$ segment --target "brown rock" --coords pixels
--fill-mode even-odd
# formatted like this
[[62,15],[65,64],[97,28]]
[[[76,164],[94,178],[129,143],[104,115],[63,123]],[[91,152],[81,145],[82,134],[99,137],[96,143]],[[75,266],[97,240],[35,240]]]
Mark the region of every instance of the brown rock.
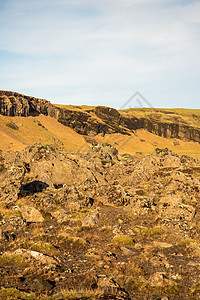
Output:
[[69,219],[68,215],[67,215],[65,210],[63,209],[59,209],[59,210],[52,213],[51,212],[52,216],[54,216],[56,218],[58,223],[62,223],[68,221]]
[[149,279],[151,286],[160,287],[158,286],[162,287],[164,284],[164,274],[159,272],[157,272],[153,274]]
[[97,213],[93,213],[88,215],[82,220],[82,226],[85,227],[93,227],[98,224],[99,220],[99,214]]
[[39,252],[35,251],[28,250],[24,249],[17,249],[15,252],[15,254],[21,255],[25,257],[31,257],[43,264],[50,266],[53,266],[57,264],[57,261],[53,258],[47,255],[45,255]]
[[44,220],[44,218],[43,218],[41,213],[35,208],[30,206],[24,206],[20,208],[20,210],[22,214],[23,219],[27,220],[25,221],[28,222],[43,222]]

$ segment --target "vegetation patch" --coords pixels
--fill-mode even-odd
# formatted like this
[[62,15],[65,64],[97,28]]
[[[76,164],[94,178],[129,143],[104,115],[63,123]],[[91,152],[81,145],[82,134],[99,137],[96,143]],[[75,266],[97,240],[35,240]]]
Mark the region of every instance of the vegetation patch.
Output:
[[4,253],[0,258],[0,267],[5,267],[20,268],[24,268],[28,267],[29,264],[25,261],[23,257],[20,256],[22,255],[18,255],[14,253]]
[[146,227],[135,227],[137,228],[133,228],[133,232],[137,233],[137,234],[141,233],[139,234],[144,235],[151,237],[158,235],[164,234],[163,233],[163,229],[159,227],[148,228]]
[[62,239],[66,240],[72,243],[77,243],[81,245],[84,245],[86,242],[83,238],[71,236],[67,233],[63,231],[61,231],[58,235],[59,238]]
[[5,219],[9,220],[15,218],[21,217],[22,216],[20,211],[17,210],[17,211],[10,208],[10,209],[6,207],[6,204],[2,201],[0,201],[0,212],[4,219],[7,220]]
[[57,251],[57,250],[54,246],[49,243],[41,241],[34,243],[30,248],[31,250],[39,252],[46,255],[52,255],[56,253]]
[[178,244],[178,246],[185,247],[189,246],[191,243],[197,243],[197,241],[189,238],[185,239],[182,239]]
[[124,235],[118,235],[113,238],[114,243],[121,245],[128,246],[132,246],[134,245],[134,241],[130,236]]
[[[51,298],[52,300],[57,299],[60,295],[60,300],[62,296],[62,299],[96,299],[93,297],[96,297],[101,294],[102,294],[102,290],[97,289],[93,290],[79,290],[74,289],[70,290],[63,290],[61,293],[57,294]],[[50,300],[45,298],[44,298],[43,300]]]
[[14,288],[8,288],[4,289],[1,289],[0,292],[0,300],[9,299],[13,300],[15,299],[32,300],[36,299],[35,296],[35,295],[28,293],[22,292]]

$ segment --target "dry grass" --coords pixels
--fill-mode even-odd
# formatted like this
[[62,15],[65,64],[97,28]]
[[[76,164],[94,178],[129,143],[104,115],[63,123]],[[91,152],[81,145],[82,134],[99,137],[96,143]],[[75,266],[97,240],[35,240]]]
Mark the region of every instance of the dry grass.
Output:
[[177,139],[167,139],[153,134],[143,129],[134,132],[129,136],[125,136],[121,134],[107,134],[103,137],[100,135],[95,136],[95,140],[99,143],[110,143],[118,149],[120,154],[128,153],[134,156],[137,152],[141,152],[145,154],[149,154],[153,152],[157,147],[162,149],[167,148],[175,152],[180,155],[188,155],[192,157],[200,158],[200,144],[193,142],[186,142],[179,139],[180,146],[174,146],[173,142]]
[[0,300],[13,299],[13,300],[15,299],[32,300],[36,299],[35,295],[32,294],[19,291],[17,289],[13,288],[9,288],[5,289],[1,289],[0,292]]
[[[55,120],[55,119],[48,116],[40,115],[37,117],[6,117],[0,115],[0,136],[1,142],[0,149],[5,151],[12,150],[22,150],[28,145],[40,142],[43,144],[49,144],[57,147],[63,151],[83,151],[87,150],[88,146],[83,136],[77,133],[72,129],[63,125]],[[129,136],[120,134],[106,134],[103,138],[100,134],[94,137],[98,143],[107,143],[111,144],[117,148],[121,154],[129,153],[129,154],[133,155],[138,152],[146,154],[152,153],[155,148],[167,148],[181,155],[188,155],[193,157],[200,158],[200,144],[193,142],[186,142],[178,139],[180,145],[176,146],[172,143],[177,139],[167,139],[153,134],[142,129],[141,130],[137,130]],[[200,125],[196,123],[198,119],[193,117],[194,113],[197,117],[200,115],[200,110],[193,110],[175,109],[171,110],[163,109],[156,109],[156,111],[162,120],[168,120],[165,118],[180,117],[185,121],[194,126]],[[130,109],[123,112],[125,114],[135,114],[136,117],[144,117],[144,115],[153,114],[152,109]],[[94,108],[87,106],[61,106],[68,108],[78,110],[88,110]],[[9,122],[15,123],[19,130],[14,130],[5,125]],[[172,116],[163,112],[173,112]],[[97,120],[99,119],[91,112],[91,115]]]
[[[37,117],[7,117],[0,115],[0,136],[1,142],[0,149],[6,151],[11,150],[15,150],[19,151],[23,149],[28,145],[40,142],[43,144],[50,144],[57,147],[61,150],[68,151],[76,151],[81,150],[82,146],[88,145],[83,137],[70,128],[65,126],[60,123],[55,119],[48,116],[40,115]],[[9,122],[15,123],[19,130],[14,130],[6,125]],[[37,125],[42,123],[42,126]]]
[[175,108],[171,109],[161,108],[128,108],[130,109],[125,109],[121,111],[119,111],[123,114],[137,117],[138,118],[144,117],[149,118],[157,119],[158,120],[165,121],[169,123],[176,123],[177,121],[183,124],[187,123],[188,124],[192,126],[197,127],[199,128],[200,122],[199,123],[200,110],[198,109],[191,109]]
[[63,105],[55,104],[53,105],[59,108],[64,108],[77,111],[85,111],[90,110],[95,108],[95,106],[81,105]]
[[0,215],[2,215],[4,219],[9,219],[14,218],[21,217],[21,213],[17,210],[10,209],[6,207],[6,204],[2,201],[0,201]]

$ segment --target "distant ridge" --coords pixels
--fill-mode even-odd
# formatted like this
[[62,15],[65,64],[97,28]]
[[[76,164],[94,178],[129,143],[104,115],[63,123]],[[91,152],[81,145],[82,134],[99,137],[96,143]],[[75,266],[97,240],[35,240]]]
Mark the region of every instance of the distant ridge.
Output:
[[144,129],[154,134],[167,138],[175,138],[183,140],[194,141],[200,143],[200,110],[185,110],[184,112],[180,109],[171,110],[150,108],[146,109],[131,109],[119,111],[113,108],[101,106],[83,109],[81,106],[68,106],[54,105],[46,100],[24,95],[16,92],[0,90],[0,114],[4,116],[15,117],[21,117],[36,116],[41,114],[55,118],[58,122],[75,130],[78,134],[89,136],[94,136],[100,133],[103,134],[119,133],[125,135],[129,135],[138,129]]

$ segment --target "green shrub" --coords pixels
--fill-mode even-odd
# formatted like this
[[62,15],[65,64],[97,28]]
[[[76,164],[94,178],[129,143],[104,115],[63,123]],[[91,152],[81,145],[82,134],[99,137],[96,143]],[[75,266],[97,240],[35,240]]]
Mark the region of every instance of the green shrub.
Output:
[[162,229],[158,227],[156,227],[148,229],[147,233],[146,234],[150,236],[159,235],[163,233],[163,230]]
[[8,288],[4,289],[1,289],[0,292],[0,298],[1,300],[6,299],[19,299],[28,300],[32,300],[36,299],[34,295],[32,294],[27,293],[23,292],[20,291],[14,288]]
[[51,145],[47,144],[46,144],[42,146],[42,148],[48,150],[55,151],[53,147]]
[[127,246],[133,246],[134,244],[134,242],[132,238],[126,235],[118,235],[114,237],[113,240],[116,244]]
[[197,241],[189,238],[185,239],[182,239],[178,244],[178,246],[184,247],[188,247],[186,246],[192,243],[197,243]]
[[12,253],[3,254],[0,258],[0,267],[5,267],[7,266],[15,268],[24,268],[28,267],[28,263],[24,261],[24,258],[20,255]]
[[48,255],[52,255],[56,253],[57,251],[57,249],[52,245],[49,243],[40,241],[38,242],[37,242],[32,245],[31,245],[30,249],[34,251],[35,251]]

